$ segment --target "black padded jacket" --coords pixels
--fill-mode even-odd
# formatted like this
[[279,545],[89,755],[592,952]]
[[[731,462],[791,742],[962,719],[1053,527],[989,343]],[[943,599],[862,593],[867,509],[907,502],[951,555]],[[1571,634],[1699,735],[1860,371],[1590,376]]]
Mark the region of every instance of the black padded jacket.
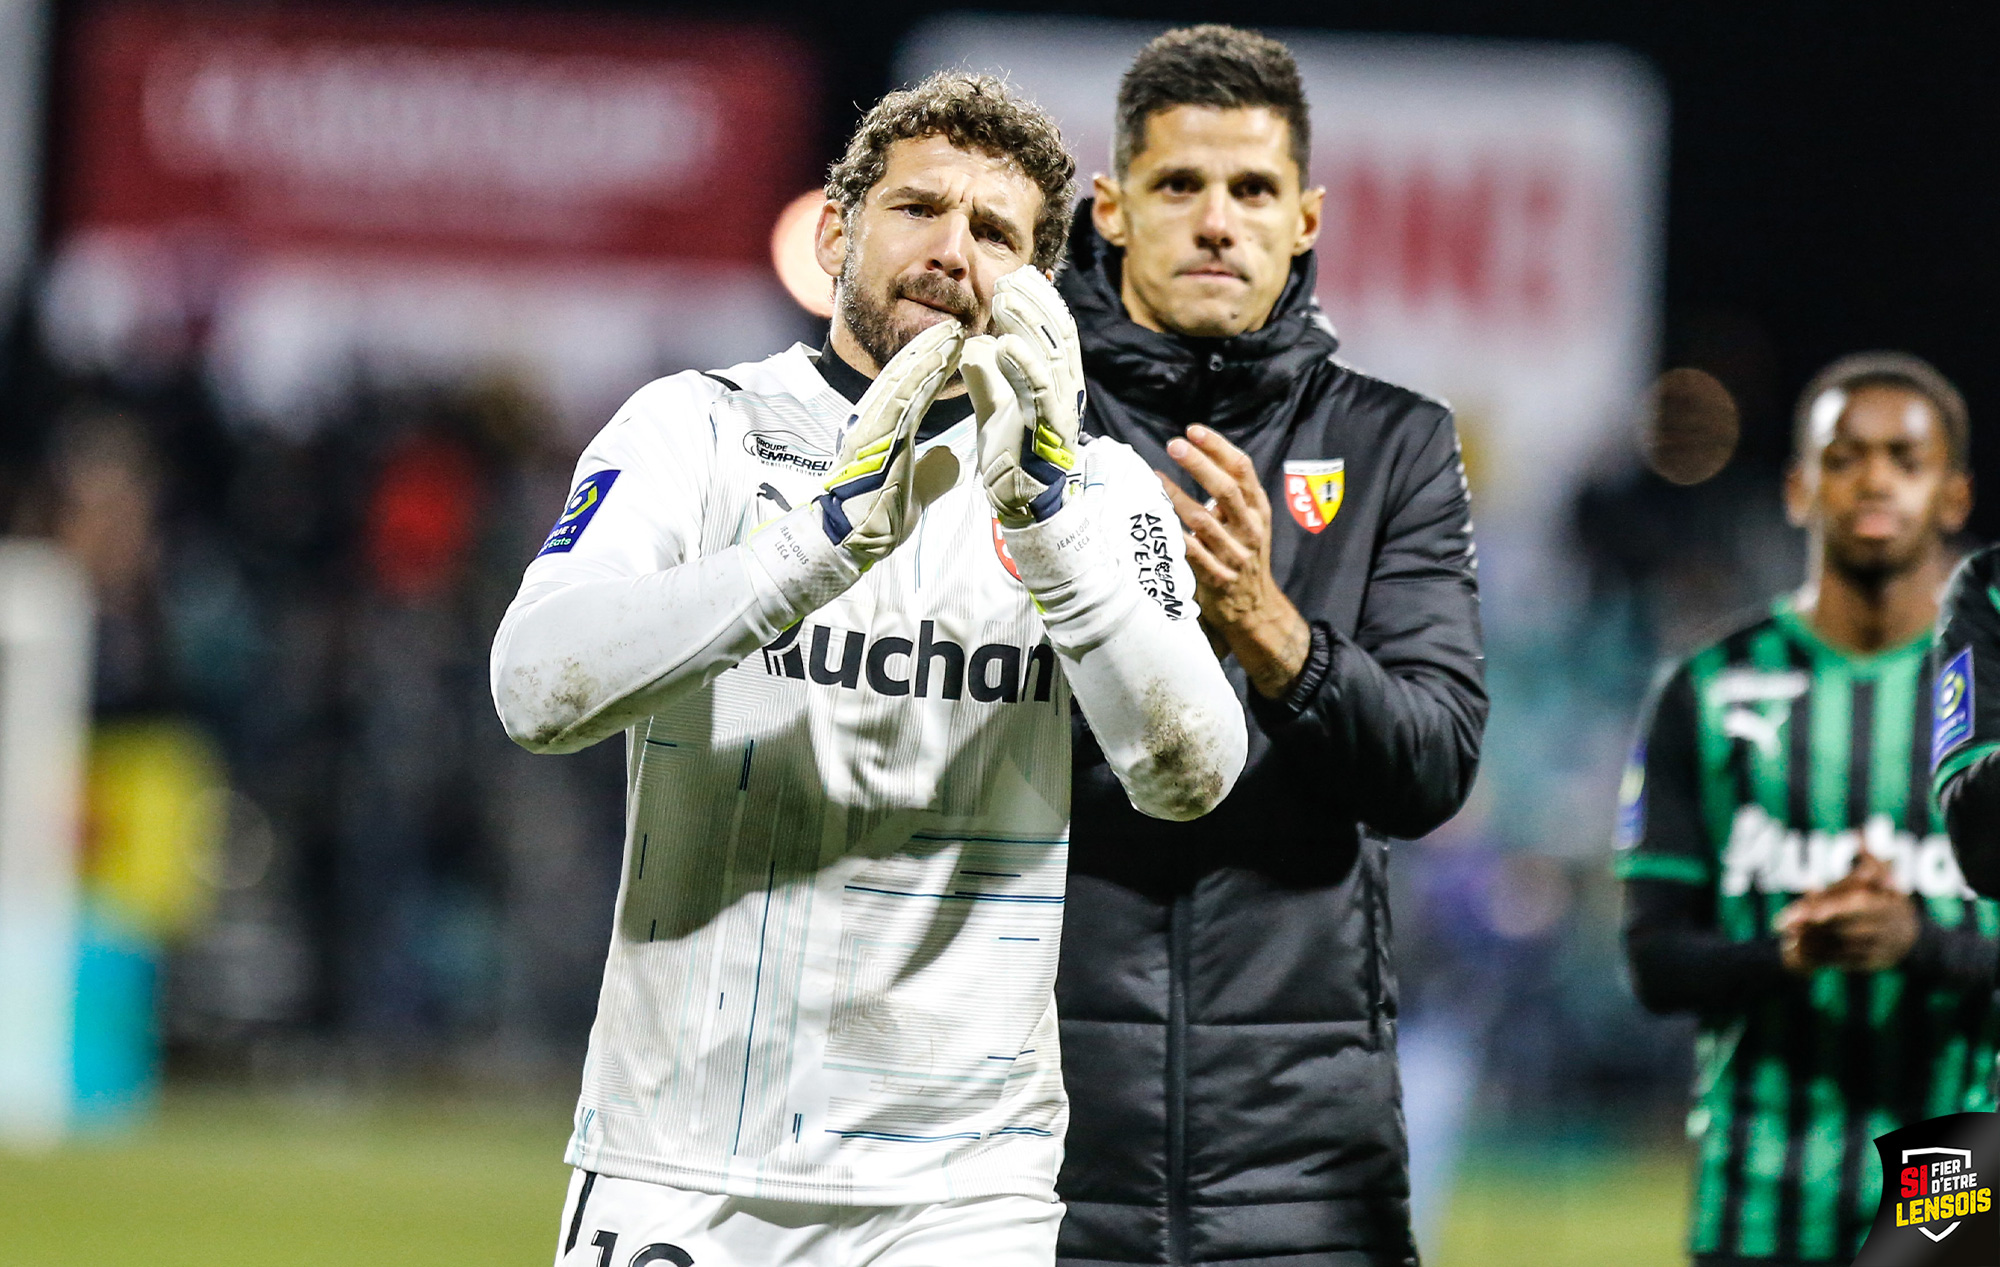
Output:
[[1209,341],[1152,333],[1127,319],[1119,297],[1120,253],[1097,236],[1081,207],[1061,288],[1079,323],[1089,395],[1085,432],[1116,437],[1205,498],[1164,453],[1164,443],[1196,421],[1216,428],[1253,458],[1274,507],[1273,573],[1313,628],[1309,660],[1297,686],[1278,702],[1254,694],[1233,659],[1226,667],[1251,717],[1249,759],[1233,794],[1209,816],[1186,824],[1147,819],[1134,810],[1078,721],[1069,895],[1057,995],[1072,1116],[1059,1192],[1068,1205],[1058,1252],[1065,1267],[1118,1263],[1323,1267],[1412,1262],[1406,1144],[1395,1055],[1396,994],[1390,955],[1386,838],[1421,836],[1454,814],[1471,788],[1487,709],[1468,501],[1453,420],[1446,405],[1358,373],[1335,359],[1336,339],[1313,299],[1313,257],[1300,257],[1270,322],[1252,334]]

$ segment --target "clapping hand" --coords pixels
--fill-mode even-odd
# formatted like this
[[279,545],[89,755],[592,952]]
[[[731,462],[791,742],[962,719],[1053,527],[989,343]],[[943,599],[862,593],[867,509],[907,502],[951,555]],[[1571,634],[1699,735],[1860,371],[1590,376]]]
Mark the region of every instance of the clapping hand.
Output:
[[1084,397],[1080,345],[1073,319],[1052,283],[1033,267],[1024,267],[997,280],[990,322],[998,334],[968,338],[959,364],[978,420],[980,473],[994,512],[1003,527],[1018,528],[1046,520],[1062,508],[1068,476],[1076,469],[1079,419]]
[[1166,450],[1211,497],[1204,506],[1163,474],[1159,477],[1185,530],[1187,559],[1196,578],[1203,625],[1218,651],[1233,651],[1255,688],[1267,698],[1281,697],[1297,678],[1306,661],[1312,639],[1309,626],[1279,586],[1270,568],[1273,520],[1270,500],[1248,455],[1210,427],[1191,426],[1185,437],[1170,441]]
[[1916,941],[1919,927],[1914,901],[1896,887],[1889,863],[1864,849],[1860,850],[1849,874],[1825,888],[1806,893],[1780,911],[1774,923],[1785,968],[1806,975],[1824,966],[1851,972],[1873,972],[1895,966],[1905,958]]
[[818,502],[828,537],[848,550],[864,568],[883,558],[912,533],[924,506],[951,483],[951,479],[925,479],[940,459],[935,451],[926,458],[922,471],[915,458],[916,434],[924,416],[958,363],[966,331],[958,321],[946,319],[922,331],[891,359],[859,402],[842,440],[833,471]]

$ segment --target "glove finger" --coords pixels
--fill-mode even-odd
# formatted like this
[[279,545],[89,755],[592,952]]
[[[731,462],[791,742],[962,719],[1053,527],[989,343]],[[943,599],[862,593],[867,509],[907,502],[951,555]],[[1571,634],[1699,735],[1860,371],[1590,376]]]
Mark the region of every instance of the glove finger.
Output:
[[1046,356],[1042,355],[1034,344],[1020,335],[1008,334],[999,339],[997,350],[998,368],[1015,395],[1026,405],[1031,405],[1038,411],[1053,389]]
[[927,356],[921,364],[926,373],[901,393],[901,414],[897,420],[895,433],[900,444],[913,455],[923,420],[940,391],[960,366],[965,329],[953,320],[938,324],[951,327],[951,337],[943,341],[945,345],[935,356]]
[[1035,268],[1025,267],[1003,276],[995,285],[996,323],[1004,312],[1008,332],[1027,334],[1031,329],[1042,337],[1038,340],[1053,354],[1063,354],[1078,343],[1074,319],[1055,286]]
[[920,508],[927,508],[957,484],[960,472],[960,466],[955,454],[949,447],[938,445],[925,454],[914,466],[911,482],[915,500]]
[[964,336],[964,327],[954,320],[941,321],[919,333],[887,364],[857,406],[857,412],[868,422],[886,421],[890,429],[900,430],[914,403],[919,417],[928,407],[954,367]]
[[1032,343],[1045,355],[1055,355],[1061,352],[1061,341],[1052,324],[1030,304],[1015,301],[1015,296],[996,296],[992,316],[992,325],[1000,335],[1011,335]]
[[989,418],[1009,400],[1012,389],[999,363],[997,339],[985,335],[968,338],[960,355],[959,368],[978,416],[983,419]]
[[1064,447],[1073,447],[1076,416],[1074,402],[1058,378],[1050,360],[1026,341],[1015,336],[1006,336],[1013,341],[1002,343],[1001,362],[1003,370],[1024,400],[1032,402],[1036,417],[1056,432]]
[[1006,275],[996,284],[995,325],[1009,332],[1022,334],[1049,354],[1056,382],[1072,408],[1080,414],[1083,385],[1080,342],[1074,320],[1056,287],[1031,267]]
[[929,373],[949,358],[965,337],[965,327],[955,320],[948,319],[934,323],[917,334],[884,366],[876,385],[888,384],[892,388]]

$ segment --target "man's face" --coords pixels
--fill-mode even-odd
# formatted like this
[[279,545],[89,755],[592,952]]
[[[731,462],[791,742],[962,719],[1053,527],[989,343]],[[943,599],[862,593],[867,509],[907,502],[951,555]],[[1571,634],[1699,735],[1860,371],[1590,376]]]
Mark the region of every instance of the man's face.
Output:
[[1009,160],[956,147],[940,135],[894,142],[887,151],[884,175],[845,218],[831,201],[822,212],[816,249],[820,265],[836,278],[835,339],[844,330],[873,364],[856,367],[874,374],[920,331],[944,319],[958,319],[976,334],[985,331],[995,281],[1032,260],[1035,223],[1043,202],[1041,190]]
[[1961,528],[1970,509],[1969,477],[1953,469],[1946,431],[1934,405],[1920,393],[1892,385],[1867,385],[1850,392],[1830,391],[1812,405],[1806,443],[1787,485],[1788,510],[1795,523],[1811,528],[1822,537],[1826,564],[1859,581],[1877,583],[1916,568],[1931,558],[1942,536]]
[[1095,177],[1094,223],[1106,240],[1124,249],[1122,295],[1129,317],[1146,328],[1200,337],[1226,337],[1262,328],[1283,289],[1294,257],[1311,248],[1319,230],[1323,189],[1302,190],[1300,173],[1289,151],[1289,124],[1271,109],[1177,106],[1148,117],[1143,145],[1120,180]]

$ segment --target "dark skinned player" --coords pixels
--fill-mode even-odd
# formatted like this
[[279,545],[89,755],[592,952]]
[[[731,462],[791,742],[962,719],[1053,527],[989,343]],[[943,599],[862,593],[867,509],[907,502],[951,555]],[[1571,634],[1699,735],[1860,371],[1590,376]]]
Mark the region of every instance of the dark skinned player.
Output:
[[1881,1194],[1873,1137],[1934,1115],[1993,1107],[1994,983],[2000,908],[1966,888],[1929,795],[1933,706],[1929,638],[1950,563],[1946,543],[1970,511],[1966,413],[1956,390],[1926,363],[1898,354],[1864,354],[1829,365],[1802,394],[1785,494],[1789,518],[1809,535],[1807,580],[1754,621],[1695,653],[1664,682],[1627,776],[1616,872],[1626,882],[1626,949],[1640,1000],[1654,1012],[1694,1012],[1700,1020],[1691,1133],[1699,1147],[1688,1247],[1700,1266],[1848,1262],[1867,1233]]

